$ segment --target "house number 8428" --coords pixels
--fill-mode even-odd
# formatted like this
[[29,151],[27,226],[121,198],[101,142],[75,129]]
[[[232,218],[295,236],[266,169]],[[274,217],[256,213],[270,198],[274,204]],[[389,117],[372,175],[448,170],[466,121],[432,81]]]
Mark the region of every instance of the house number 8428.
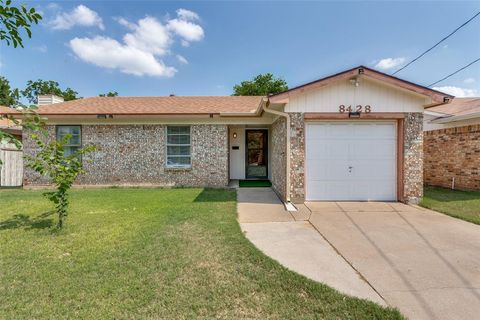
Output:
[[353,108],[350,104],[348,107],[344,105],[340,105],[339,107],[339,111],[340,113],[351,112],[361,112],[370,113],[371,111],[371,106],[369,105],[361,106],[363,105],[358,105],[354,107]]

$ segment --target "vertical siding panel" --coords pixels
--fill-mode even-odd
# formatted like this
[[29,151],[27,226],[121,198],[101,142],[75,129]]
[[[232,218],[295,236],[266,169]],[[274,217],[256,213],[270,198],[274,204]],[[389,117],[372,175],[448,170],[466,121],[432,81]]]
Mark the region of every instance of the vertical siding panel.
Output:
[[21,186],[23,177],[23,154],[21,151],[11,150],[7,150],[16,148],[12,145],[2,145],[3,149],[0,149],[0,160],[2,161],[2,165],[0,171],[0,186]]

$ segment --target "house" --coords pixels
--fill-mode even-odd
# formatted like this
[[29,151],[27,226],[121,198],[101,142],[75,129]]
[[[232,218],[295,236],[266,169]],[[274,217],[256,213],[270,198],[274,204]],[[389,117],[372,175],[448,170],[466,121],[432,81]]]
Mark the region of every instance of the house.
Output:
[[[96,145],[98,150],[84,157],[85,174],[78,178],[77,183],[84,185],[141,185],[226,187],[231,179],[269,179],[278,195],[287,202],[300,203],[304,201],[339,200],[356,200],[417,202],[423,192],[423,116],[424,108],[448,103],[453,97],[449,95],[387,75],[364,66],[361,66],[266,97],[245,96],[206,97],[96,97],[40,106],[39,113],[48,118],[48,128],[51,140],[68,133],[73,135],[67,152],[84,145]],[[27,169],[24,175],[24,185],[28,187],[45,184],[46,180]],[[24,132],[24,153],[33,154],[36,150],[27,132]]]
[[451,103],[426,109],[424,121],[424,178],[425,184],[463,190],[480,190],[480,96],[471,98],[455,98]]

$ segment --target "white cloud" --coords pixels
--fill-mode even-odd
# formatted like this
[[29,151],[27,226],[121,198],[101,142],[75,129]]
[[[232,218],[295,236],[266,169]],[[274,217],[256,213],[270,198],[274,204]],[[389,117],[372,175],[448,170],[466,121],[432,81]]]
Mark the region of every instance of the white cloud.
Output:
[[180,63],[188,65],[188,60],[180,55],[175,55],[172,51],[172,46],[178,36],[182,45],[189,45],[191,41],[200,41],[204,36],[203,29],[192,20],[200,20],[195,12],[183,9],[178,9],[176,18],[167,20],[163,23],[153,17],[148,16],[141,19],[136,23],[131,22],[121,17],[114,18],[119,24],[126,27],[130,31],[123,36],[123,41],[121,42],[109,37],[98,36],[91,38],[75,38],[70,41],[70,47],[76,56],[84,61],[104,68],[121,70],[121,72],[140,76],[144,75],[172,77],[177,71],[174,67],[168,66],[159,58],[173,54]]
[[65,30],[73,28],[74,26],[97,27],[104,31],[103,22],[101,18],[98,13],[94,11],[83,5],[79,5],[69,12],[61,12],[56,15],[55,19],[49,22],[50,27],[55,30]]
[[192,11],[185,9],[179,8],[176,12],[178,16],[178,17],[184,20],[190,20],[192,21],[199,20],[199,18],[198,14]]
[[136,26],[135,24],[130,22],[124,18],[122,17],[114,17],[113,20],[114,20],[121,25],[129,29],[133,30],[137,27]]
[[396,58],[388,58],[382,59],[374,66],[377,68],[384,70],[386,70],[398,67],[399,66],[404,63],[406,59],[403,57],[400,57]]
[[476,82],[477,81],[473,78],[468,78],[463,81],[463,82],[467,84],[472,84]]
[[202,27],[195,22],[199,18],[197,14],[191,11],[184,9],[178,9],[177,12],[177,18],[168,20],[167,25],[168,30],[169,30],[182,38],[182,46],[188,46],[190,42],[199,41],[204,38],[204,31]]
[[155,58],[153,54],[134,47],[122,44],[115,40],[110,38],[97,36],[92,39],[88,38],[75,38],[70,41],[70,46],[73,51],[80,59],[98,66],[111,69],[117,69],[124,73],[140,76],[142,75],[161,76],[171,77],[176,73],[176,68],[166,66],[163,62]]
[[184,57],[180,55],[177,54],[176,57],[179,62],[183,64],[188,64],[188,60]]
[[49,3],[47,6],[48,9],[53,10],[59,10],[60,8],[60,6],[56,3]]
[[48,51],[48,47],[45,45],[41,45],[39,46],[32,47],[34,48],[32,49],[41,53],[46,53]]
[[436,90],[452,95],[456,97],[474,97],[478,96],[478,93],[476,89],[468,89],[459,87],[451,86],[443,86],[441,87],[433,87],[434,90]]
[[123,38],[126,44],[127,45],[153,54],[160,55],[166,54],[173,41],[166,27],[153,17],[148,17],[148,16],[138,21],[138,24],[129,23],[128,27],[134,31],[131,33],[127,33]]

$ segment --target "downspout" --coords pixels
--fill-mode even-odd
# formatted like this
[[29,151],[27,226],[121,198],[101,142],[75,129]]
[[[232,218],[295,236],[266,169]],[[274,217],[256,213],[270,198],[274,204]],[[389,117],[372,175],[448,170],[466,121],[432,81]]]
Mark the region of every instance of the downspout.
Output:
[[266,103],[262,105],[262,109],[267,113],[278,115],[286,118],[286,174],[286,202],[289,203],[291,202],[290,195],[290,152],[291,148],[290,144],[291,136],[291,124],[290,117],[288,113],[270,109],[267,107],[270,103],[268,99]]

